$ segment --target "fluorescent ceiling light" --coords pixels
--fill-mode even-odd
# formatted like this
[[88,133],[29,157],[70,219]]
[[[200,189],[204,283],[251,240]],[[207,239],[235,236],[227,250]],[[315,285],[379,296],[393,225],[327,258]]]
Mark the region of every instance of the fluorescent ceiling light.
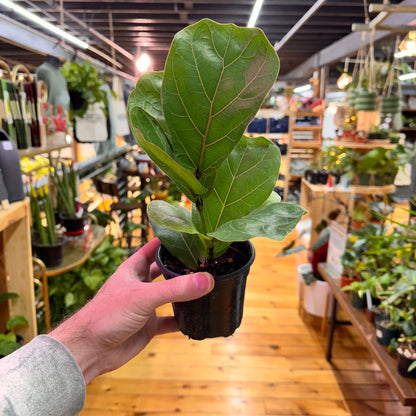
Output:
[[146,72],[149,68],[151,64],[151,60],[149,56],[145,53],[144,53],[137,59],[136,63],[136,67],[139,71],[141,73]]
[[407,80],[411,79],[416,78],[416,72],[411,72],[413,73],[403,74],[398,77],[400,81],[401,80]]
[[250,17],[247,26],[249,28],[255,27],[257,20],[258,17],[264,0],[256,0],[256,2],[254,6]]
[[85,42],[68,33],[54,25],[48,22],[34,14],[28,11],[20,6],[9,0],[0,0],[0,4],[10,8],[15,12],[28,19],[51,32],[58,36],[63,38],[75,45],[83,49],[87,49],[89,44]]
[[299,93],[307,91],[311,89],[312,88],[311,84],[305,84],[307,85],[300,86],[293,89],[294,94],[295,93]]

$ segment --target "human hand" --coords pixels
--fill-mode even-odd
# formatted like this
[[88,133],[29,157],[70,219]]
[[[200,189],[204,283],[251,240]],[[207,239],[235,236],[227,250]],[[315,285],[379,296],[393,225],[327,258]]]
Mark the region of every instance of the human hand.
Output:
[[166,281],[151,282],[161,273],[154,261],[156,249],[160,243],[158,239],[154,239],[125,261],[107,281],[90,302],[49,334],[67,347],[78,363],[83,373],[86,384],[99,375],[120,367],[140,352],[155,335],[171,332],[178,330],[174,317],[157,317],[155,312],[156,308],[166,303],[193,300],[210,292],[214,286],[214,279],[210,274],[201,272],[177,277]]

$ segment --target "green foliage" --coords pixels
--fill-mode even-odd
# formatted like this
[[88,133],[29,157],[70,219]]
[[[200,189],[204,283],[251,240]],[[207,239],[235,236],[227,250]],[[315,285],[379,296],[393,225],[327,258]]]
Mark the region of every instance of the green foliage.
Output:
[[33,230],[38,233],[40,242],[43,245],[51,245],[55,243],[57,239],[55,219],[47,185],[37,188],[31,185],[30,202]]
[[150,72],[141,76],[129,99],[128,112],[132,130],[140,146],[192,202],[192,211],[161,201],[152,201],[148,207],[148,214],[155,233],[170,252],[193,270],[201,263],[209,262],[224,253],[233,241],[242,241],[258,236],[281,240],[291,231],[304,213],[303,209],[294,205],[281,203],[273,190],[279,173],[280,153],[276,145],[262,137],[253,139],[243,136],[246,127],[254,117],[276,79],[279,66],[279,60],[272,46],[259,29],[220,24],[205,19],[184,29],[175,36],[167,59],[164,72]]
[[[6,328],[8,332],[0,335],[0,358],[9,354],[21,347],[21,344],[18,342],[17,337],[14,331],[16,327],[23,325],[27,326],[28,322],[26,318],[20,315],[15,315],[8,319],[6,323]],[[0,302],[5,301],[12,299],[18,298],[20,296],[18,294],[11,292],[0,294]]]
[[89,104],[98,103],[104,103],[103,111],[106,115],[106,108],[108,105],[108,101],[107,94],[104,88],[103,88],[106,84],[103,78],[101,77],[96,68],[95,69],[87,59],[83,64],[70,61],[66,61],[64,65],[59,69],[67,81],[68,91],[71,92],[75,92],[80,94],[80,97],[84,102],[80,109],[74,109],[71,103],[70,114],[70,119],[74,120],[76,115],[81,118],[86,114]]
[[[86,303],[98,290],[107,279],[115,272],[117,268],[127,256],[127,251],[119,247],[113,245],[112,237],[108,235],[98,247],[94,251],[85,263],[71,271],[50,280],[49,285],[51,316],[51,321],[55,324],[59,323],[64,317],[74,312]],[[43,325],[43,320],[39,319],[39,331],[44,330]]]
[[58,200],[60,209],[67,214],[69,218],[75,218],[76,210],[76,199],[78,195],[77,184],[77,175],[73,167],[73,162],[69,165],[62,163],[54,166],[51,159],[50,164],[52,168],[50,172],[50,177],[58,193]]

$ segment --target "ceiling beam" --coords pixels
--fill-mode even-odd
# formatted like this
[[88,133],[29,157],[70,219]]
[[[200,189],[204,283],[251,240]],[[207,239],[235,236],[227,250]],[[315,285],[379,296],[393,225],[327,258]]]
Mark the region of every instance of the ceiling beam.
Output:
[[[312,74],[314,70],[320,67],[328,65],[341,60],[348,56],[354,55],[363,44],[362,41],[362,34],[357,32],[353,32],[318,52],[312,56],[300,65],[285,75],[285,77],[298,78],[304,77]],[[392,14],[385,19],[385,24],[392,25],[405,25],[411,22],[413,15],[399,13],[401,14]],[[380,32],[376,31],[374,35],[374,42],[387,36],[390,32]],[[416,0],[404,0],[399,5],[406,6],[416,6]],[[369,45],[369,39],[365,39],[364,45]]]

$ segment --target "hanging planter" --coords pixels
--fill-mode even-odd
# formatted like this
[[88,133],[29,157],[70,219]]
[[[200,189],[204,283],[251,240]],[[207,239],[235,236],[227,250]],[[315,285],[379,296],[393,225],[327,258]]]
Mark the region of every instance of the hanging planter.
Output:
[[356,111],[375,111],[377,108],[377,93],[375,92],[371,92],[367,90],[357,91],[355,98],[355,107]]
[[386,114],[395,114],[399,112],[400,112],[400,97],[397,95],[392,95],[390,96],[385,96],[381,97],[380,108],[381,113]]

